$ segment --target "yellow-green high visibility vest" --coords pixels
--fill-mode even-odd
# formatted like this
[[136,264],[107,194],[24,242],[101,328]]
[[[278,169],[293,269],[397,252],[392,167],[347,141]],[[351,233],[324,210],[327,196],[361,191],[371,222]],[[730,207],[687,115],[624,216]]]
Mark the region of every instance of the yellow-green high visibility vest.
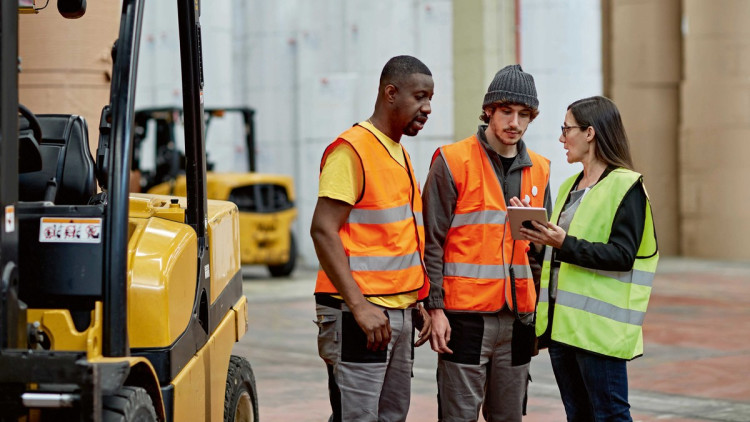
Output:
[[[626,272],[595,270],[562,262],[559,269],[557,290],[550,336],[552,340],[603,355],[626,359],[632,359],[643,354],[642,326],[659,257],[650,202],[647,197],[646,216],[641,243],[632,269]],[[615,215],[624,197],[634,185],[643,179],[641,174],[622,168],[614,170],[592,187],[582,200],[571,221],[568,234],[592,242],[608,242]],[[541,336],[548,329],[549,303],[549,289],[552,248],[547,248],[542,270],[536,327],[537,336]],[[567,197],[578,175],[573,175],[561,185],[556,201],[551,221],[557,222]]]

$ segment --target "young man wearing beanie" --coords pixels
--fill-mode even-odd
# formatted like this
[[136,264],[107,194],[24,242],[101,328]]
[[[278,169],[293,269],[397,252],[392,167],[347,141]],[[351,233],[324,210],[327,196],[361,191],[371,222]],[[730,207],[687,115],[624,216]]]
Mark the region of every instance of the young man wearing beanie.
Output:
[[[382,70],[374,113],[370,118],[353,126],[338,136],[325,150],[321,163],[318,199],[311,225],[311,234],[320,265],[315,290],[319,355],[327,365],[329,394],[332,411],[331,421],[405,421],[409,407],[414,347],[428,341],[430,329],[429,317],[421,305],[417,313],[417,301],[425,298],[429,286],[423,264],[424,232],[422,221],[422,201],[409,156],[400,143],[402,135],[415,136],[424,126],[431,111],[433,84],[431,72],[420,60],[410,56],[397,56],[388,61]],[[414,343],[414,326],[420,328],[419,339]]]
[[520,65],[510,65],[497,72],[484,98],[480,118],[486,125],[480,125],[476,134],[461,141],[441,147],[435,152],[423,192],[426,239],[425,263],[431,284],[430,292],[425,304],[432,319],[431,348],[439,353],[437,374],[439,421],[469,421],[478,419],[480,408],[486,421],[520,421],[524,412],[529,366],[533,345],[533,335],[521,336],[521,329],[514,334],[514,319],[531,325],[536,304],[536,293],[532,268],[539,268],[542,250],[524,240],[514,240],[511,236],[506,210],[513,197],[527,205],[551,209],[549,186],[549,160],[528,149],[522,139],[529,124],[538,114],[538,100],[532,75],[524,72]]

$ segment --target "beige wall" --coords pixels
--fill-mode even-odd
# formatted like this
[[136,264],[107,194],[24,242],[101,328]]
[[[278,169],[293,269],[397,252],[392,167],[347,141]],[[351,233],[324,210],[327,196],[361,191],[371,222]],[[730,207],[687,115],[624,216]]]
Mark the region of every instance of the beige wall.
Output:
[[87,120],[89,127],[89,142],[93,155],[98,141],[98,126],[102,107],[109,102],[109,94],[111,66],[111,48],[118,35],[120,0],[98,0],[87,2],[87,12],[82,18],[70,20],[64,18],[57,12],[54,1],[37,15],[19,15],[19,52],[22,70],[19,76],[19,101],[36,114],[51,113],[80,114]]
[[750,174],[746,159],[750,154],[750,82],[750,2],[743,0],[721,0],[708,2],[703,0],[602,0],[609,27],[604,29],[605,43],[610,49],[605,90],[620,106],[630,139],[636,166],[644,175],[654,207],[659,242],[662,254],[678,254],[691,257],[750,261],[746,238],[750,237],[750,226],[745,220],[750,203],[747,184]]
[[660,252],[664,255],[675,255],[680,253],[680,231],[678,143],[680,108],[679,97],[681,70],[680,0],[653,0],[646,2],[638,0],[604,0],[603,12],[610,14],[604,18],[604,59],[609,61],[604,67],[605,73],[606,92],[618,105],[628,134],[636,170],[642,173],[652,204]]
[[462,0],[453,2],[454,119],[455,140],[459,140],[474,134],[480,122],[479,117],[482,101],[489,85],[496,72],[504,66],[516,62],[515,41],[515,9],[513,0]]
[[750,152],[750,40],[750,2],[743,0],[720,0],[708,2],[700,0],[683,0],[684,30],[683,47],[684,53],[681,101],[680,173],[681,177],[682,249],[685,255],[725,259],[750,260],[750,251],[747,247],[750,229],[746,218],[750,209],[750,167],[747,162]]

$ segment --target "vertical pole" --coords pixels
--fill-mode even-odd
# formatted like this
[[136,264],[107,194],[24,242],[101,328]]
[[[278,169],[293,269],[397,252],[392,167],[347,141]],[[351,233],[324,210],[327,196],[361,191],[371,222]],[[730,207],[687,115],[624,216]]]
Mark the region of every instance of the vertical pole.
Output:
[[186,178],[187,198],[188,204],[186,212],[186,222],[195,229],[199,240],[199,255],[203,254],[206,235],[207,202],[205,180],[206,169],[204,135],[203,75],[199,16],[200,16],[199,4],[197,0],[178,0],[178,13],[180,42],[184,121],[185,131]]
[[104,279],[103,352],[104,356],[129,356],[129,348],[127,322],[127,257],[129,202],[129,177],[132,160],[135,89],[141,30],[143,4],[141,0],[123,0],[120,28],[113,68],[110,98],[112,122],[109,162],[108,193],[108,204],[104,227]]
[[521,65],[521,11],[521,4],[520,0],[514,0],[514,13],[515,17],[514,20],[515,24],[514,28],[515,32],[515,55],[516,63]]
[[0,226],[0,299],[0,348],[13,347],[22,347],[17,344],[17,319],[18,315],[16,262],[18,257],[18,244],[17,219],[15,215],[15,206],[18,196],[18,44],[18,2],[3,1],[0,11],[0,80],[0,152],[0,212],[4,218]]

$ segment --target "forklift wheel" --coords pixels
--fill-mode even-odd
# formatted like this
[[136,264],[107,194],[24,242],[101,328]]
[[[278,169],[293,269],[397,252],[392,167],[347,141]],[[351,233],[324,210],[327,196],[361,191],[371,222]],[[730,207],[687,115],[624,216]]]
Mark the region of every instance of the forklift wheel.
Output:
[[152,401],[146,390],[140,387],[134,387],[124,386],[117,393],[111,396],[104,397],[103,402],[103,409],[102,420],[105,422],[152,422],[157,420]]
[[272,277],[286,277],[290,275],[295,268],[297,251],[296,243],[294,235],[290,231],[290,240],[289,259],[286,263],[277,265],[268,265],[269,271]]
[[255,379],[250,365],[246,359],[241,357],[232,355],[230,360],[227,377],[225,396],[224,413],[224,422],[259,422],[257,393]]

